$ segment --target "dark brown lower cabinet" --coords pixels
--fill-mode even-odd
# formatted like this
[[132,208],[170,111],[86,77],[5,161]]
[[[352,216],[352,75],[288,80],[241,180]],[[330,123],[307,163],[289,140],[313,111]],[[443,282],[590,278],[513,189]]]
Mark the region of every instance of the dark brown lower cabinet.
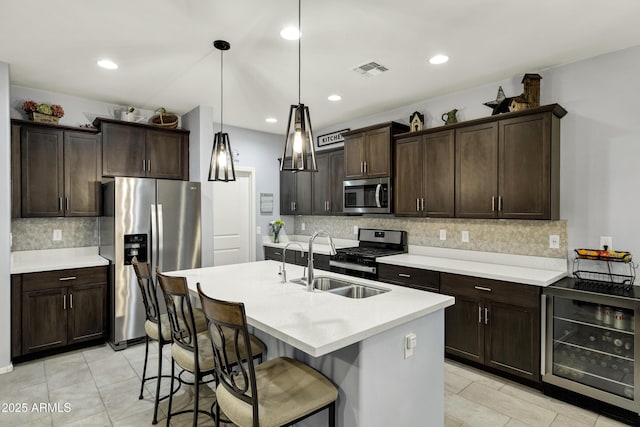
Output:
[[388,264],[380,264],[378,266],[378,280],[383,282],[434,292],[439,292],[440,284],[440,273],[436,271]]
[[441,273],[441,293],[455,297],[455,304],[445,310],[445,353],[481,364],[486,366],[540,384],[540,287],[453,274]]
[[[307,266],[308,264],[307,252],[301,252],[296,245],[287,249],[286,256],[286,262],[302,266]],[[264,256],[265,260],[273,260],[282,262],[283,249],[275,247],[264,246]],[[329,271],[329,264],[330,256],[323,254],[314,254],[314,269]]]
[[82,342],[104,338],[106,334],[107,288],[107,266],[21,274],[12,276],[12,357],[18,357]]

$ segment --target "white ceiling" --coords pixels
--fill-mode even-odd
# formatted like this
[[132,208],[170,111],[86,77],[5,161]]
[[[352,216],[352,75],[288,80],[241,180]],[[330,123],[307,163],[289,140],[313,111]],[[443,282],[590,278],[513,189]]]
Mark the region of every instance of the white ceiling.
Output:
[[[217,121],[220,102],[220,53],[211,46],[215,39],[230,41],[232,49],[224,54],[224,123],[269,132],[284,133],[290,104],[297,104],[297,42],[282,39],[278,33],[285,25],[297,25],[297,2],[293,0],[75,0],[55,1],[32,0],[26,1],[3,1],[0,17],[0,60],[10,64],[12,84],[153,110],[161,106],[180,115],[201,104],[215,107]],[[302,102],[310,106],[313,125],[316,129],[467,88],[617,50],[640,44],[640,0],[561,0],[403,0],[302,0]],[[375,77],[362,77],[350,69],[373,59],[391,70]],[[121,66],[116,72],[97,68],[96,61],[107,56]],[[429,65],[428,57],[443,52],[452,59],[443,66]],[[328,102],[327,95],[338,92],[344,99],[337,103]],[[280,120],[275,124],[264,123],[269,115]]]

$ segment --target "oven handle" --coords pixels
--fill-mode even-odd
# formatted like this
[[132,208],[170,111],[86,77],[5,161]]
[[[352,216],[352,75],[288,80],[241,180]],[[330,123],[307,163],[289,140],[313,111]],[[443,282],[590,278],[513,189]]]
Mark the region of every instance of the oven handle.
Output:
[[383,184],[378,183],[376,186],[375,197],[376,202],[376,206],[379,208],[381,208],[380,193],[382,185]]
[[377,267],[363,266],[358,264],[343,262],[332,260],[330,260],[329,263],[330,266],[363,272],[367,272],[375,274],[377,270]]

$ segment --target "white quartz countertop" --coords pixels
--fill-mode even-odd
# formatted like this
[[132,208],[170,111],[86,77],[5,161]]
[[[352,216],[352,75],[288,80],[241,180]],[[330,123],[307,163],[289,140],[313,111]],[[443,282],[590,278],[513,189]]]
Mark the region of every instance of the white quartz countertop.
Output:
[[[197,295],[196,283],[200,282],[205,294],[217,299],[244,302],[247,320],[250,325],[315,357],[321,356],[358,342],[394,327],[437,311],[454,304],[453,297],[317,270],[316,276],[331,276],[366,285],[385,288],[391,291],[367,298],[355,299],[320,291],[307,292],[305,287],[294,283],[281,283],[278,271],[281,263],[273,261],[258,262],[171,272],[166,274],[186,277],[190,291]],[[301,277],[304,267],[287,264],[287,276],[291,279]]]
[[25,251],[17,251],[11,253],[11,274],[16,274],[36,272],[100,266],[108,265],[108,261],[98,254],[98,247],[84,247],[82,248],[73,248]]
[[545,287],[559,280],[567,275],[566,260],[562,259],[556,259],[488,253],[468,254],[469,251],[444,251],[439,252],[421,250],[414,248],[414,252],[410,249],[409,253],[376,258],[378,263],[417,268],[470,276],[506,281]]
[[[280,235],[280,243],[273,243],[270,236],[263,236],[263,246],[267,246],[279,248],[284,248],[288,243],[292,242],[299,243],[302,247],[304,252],[308,252],[308,243],[310,236],[298,235],[286,236],[288,235]],[[313,252],[318,254],[331,255],[331,248],[327,238],[318,236],[314,242],[313,247]],[[358,246],[358,240],[338,239],[333,239],[334,245],[336,249],[350,247]],[[292,245],[286,250],[295,250],[299,251],[301,249],[296,245]]]

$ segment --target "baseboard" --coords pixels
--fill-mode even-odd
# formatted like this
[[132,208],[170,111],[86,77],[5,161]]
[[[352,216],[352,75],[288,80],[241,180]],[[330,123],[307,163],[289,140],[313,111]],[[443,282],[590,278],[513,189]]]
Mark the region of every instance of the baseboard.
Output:
[[13,371],[13,366],[12,364],[8,364],[10,365],[4,367],[0,367],[0,374],[4,374],[9,373]]

